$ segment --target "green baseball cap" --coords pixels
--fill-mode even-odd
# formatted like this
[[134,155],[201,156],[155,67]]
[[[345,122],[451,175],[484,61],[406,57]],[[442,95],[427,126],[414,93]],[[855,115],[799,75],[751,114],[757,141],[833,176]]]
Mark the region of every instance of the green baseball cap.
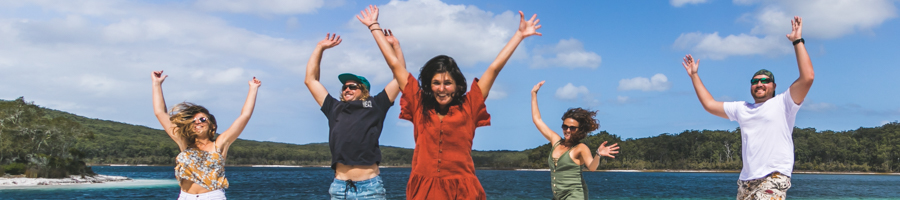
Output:
[[339,81],[343,84],[346,84],[346,82],[352,80],[363,84],[367,90],[370,90],[370,84],[366,78],[361,76],[356,75],[351,73],[343,73],[338,76]]
[[764,75],[768,76],[771,81],[774,82],[775,80],[774,75],[771,71],[764,69],[762,69],[758,71],[750,78],[754,77],[758,75]]

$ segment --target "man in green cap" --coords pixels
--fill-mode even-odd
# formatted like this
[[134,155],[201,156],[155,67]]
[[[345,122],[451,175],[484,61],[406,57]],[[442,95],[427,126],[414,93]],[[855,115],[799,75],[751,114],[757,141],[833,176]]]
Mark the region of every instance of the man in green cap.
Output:
[[714,115],[734,121],[739,122],[742,139],[742,157],[743,167],[739,177],[737,199],[785,199],[787,190],[791,187],[790,179],[794,162],[794,149],[792,136],[796,115],[814,80],[814,71],[801,34],[802,28],[802,19],[796,15],[792,21],[792,32],[786,36],[793,44],[798,64],[800,77],[790,85],[786,91],[780,94],[775,94],[775,78],[772,72],[764,69],[757,71],[750,80],[750,92],[754,99],[753,103],[740,101],[732,102],[724,102],[716,101],[703,84],[698,75],[698,66],[699,60],[695,60],[691,55],[687,55],[684,59],[683,65],[691,79],[698,98],[705,110]]
[[[342,84],[340,100],[333,98],[319,81],[319,72],[321,59],[324,50],[339,45],[341,41],[340,36],[328,34],[325,39],[318,43],[308,62],[305,83],[314,98],[327,118],[329,127],[329,145],[332,158],[331,166],[335,173],[334,180],[330,186],[329,193],[333,199],[385,199],[385,191],[378,166],[382,158],[379,144],[379,140],[387,112],[400,92],[399,86],[396,80],[392,80],[383,91],[374,96],[370,96],[369,92],[372,84],[364,77],[348,73],[340,74],[338,78]],[[388,36],[396,54],[402,61],[402,55],[399,44],[393,36]]]

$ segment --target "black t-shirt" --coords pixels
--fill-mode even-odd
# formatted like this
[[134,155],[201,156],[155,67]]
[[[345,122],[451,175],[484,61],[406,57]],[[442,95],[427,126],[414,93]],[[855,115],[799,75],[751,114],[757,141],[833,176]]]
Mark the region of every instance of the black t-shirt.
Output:
[[336,163],[341,163],[347,165],[365,165],[380,164],[382,157],[379,145],[379,140],[385,118],[388,110],[393,104],[388,97],[384,90],[374,97],[370,97],[366,100],[360,100],[345,102],[336,99],[329,94],[324,101],[321,110],[328,119],[329,125],[329,145],[332,156],[332,169],[336,169]]

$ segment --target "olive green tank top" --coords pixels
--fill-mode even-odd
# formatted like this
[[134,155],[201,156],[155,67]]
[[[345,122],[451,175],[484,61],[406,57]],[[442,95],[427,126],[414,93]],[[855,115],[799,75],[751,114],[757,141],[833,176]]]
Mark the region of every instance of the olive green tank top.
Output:
[[551,172],[551,179],[553,195],[555,200],[588,199],[588,190],[582,175],[581,167],[574,162],[569,155],[571,148],[561,155],[558,159],[554,159],[552,153],[561,142],[563,140],[559,140],[552,147],[548,160]]

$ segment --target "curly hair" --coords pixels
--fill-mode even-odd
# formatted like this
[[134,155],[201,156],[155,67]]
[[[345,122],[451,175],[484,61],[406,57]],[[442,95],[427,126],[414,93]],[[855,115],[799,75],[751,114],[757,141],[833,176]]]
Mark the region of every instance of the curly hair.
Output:
[[570,138],[564,138],[563,145],[567,147],[573,147],[581,142],[587,135],[589,133],[599,129],[600,126],[598,122],[595,118],[597,111],[588,110],[581,108],[571,108],[565,112],[561,119],[565,120],[570,118],[577,121],[579,124],[578,131],[572,134],[570,134]]
[[422,111],[424,116],[429,116],[429,110],[438,109],[439,105],[435,97],[431,87],[431,82],[434,76],[439,73],[449,73],[456,84],[456,91],[453,95],[450,103],[447,107],[464,103],[467,86],[466,79],[455,62],[453,58],[445,55],[438,55],[429,60],[420,70],[419,79],[421,83],[420,91],[421,104],[423,107]]
[[[199,134],[205,134],[211,141],[215,141],[215,138],[217,126],[215,117],[204,107],[202,106],[187,102],[183,102],[174,106],[170,112],[170,121],[176,126],[173,128],[176,135],[180,136],[184,143],[189,147],[196,147],[195,140]],[[195,133],[194,129],[191,127],[194,122],[194,116],[199,113],[203,113],[207,115],[209,124],[208,129],[205,133]]]

